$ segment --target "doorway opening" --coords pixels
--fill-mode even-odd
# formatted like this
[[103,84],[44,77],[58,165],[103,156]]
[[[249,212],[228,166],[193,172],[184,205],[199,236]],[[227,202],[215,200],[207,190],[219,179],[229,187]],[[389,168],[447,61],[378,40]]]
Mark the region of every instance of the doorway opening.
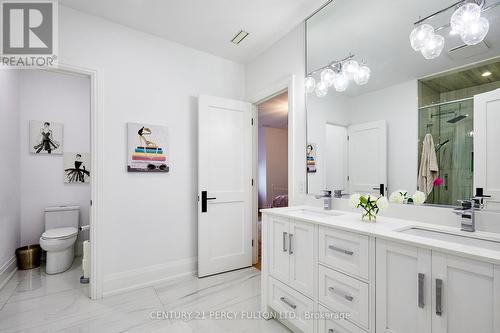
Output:
[[256,266],[260,270],[261,263],[262,243],[262,227],[260,209],[269,208],[288,207],[288,103],[288,90],[287,90],[276,95],[257,104],[258,128],[258,148],[257,165],[258,175],[257,184],[258,194],[257,231],[257,244],[258,258]]

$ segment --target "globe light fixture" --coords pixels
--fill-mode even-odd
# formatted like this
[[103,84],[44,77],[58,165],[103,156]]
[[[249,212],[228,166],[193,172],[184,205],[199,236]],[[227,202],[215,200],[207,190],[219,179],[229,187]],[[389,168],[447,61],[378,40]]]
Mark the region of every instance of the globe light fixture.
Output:
[[358,72],[359,67],[359,63],[355,60],[349,60],[343,64],[342,69],[343,73],[347,76],[348,79],[353,79],[355,74]]
[[420,51],[424,45],[426,43],[433,37],[434,33],[434,29],[431,25],[427,24],[421,24],[414,28],[410,35],[410,41],[412,48],[416,51]]
[[321,97],[323,97],[327,95],[328,91],[328,87],[326,83],[322,81],[321,81],[317,83],[316,86],[315,90],[316,96]]
[[467,3],[460,6],[453,14],[450,20],[450,24],[452,31],[456,32],[456,33],[461,35],[467,28],[470,24],[479,20],[481,13],[481,7],[475,3]]
[[336,74],[331,68],[327,68],[323,70],[320,75],[321,79],[321,81],[325,83],[328,87],[332,86]]
[[341,72],[336,74],[333,84],[334,87],[337,92],[342,92],[346,90],[349,84],[349,79],[347,75],[345,73]]
[[368,66],[364,65],[360,66],[354,76],[354,80],[357,85],[363,85],[367,84],[370,78],[371,72],[370,68]]
[[434,34],[434,36],[427,41],[424,45],[421,50],[421,52],[425,59],[433,59],[439,56],[441,53],[444,47],[445,41],[444,37],[440,35]]
[[308,76],[305,80],[305,89],[307,94],[311,93],[315,90],[316,84],[314,77],[310,76]]
[[477,20],[469,23],[464,29],[460,35],[463,42],[468,45],[475,45],[483,41],[487,34],[489,30],[489,22],[485,17],[481,17]]

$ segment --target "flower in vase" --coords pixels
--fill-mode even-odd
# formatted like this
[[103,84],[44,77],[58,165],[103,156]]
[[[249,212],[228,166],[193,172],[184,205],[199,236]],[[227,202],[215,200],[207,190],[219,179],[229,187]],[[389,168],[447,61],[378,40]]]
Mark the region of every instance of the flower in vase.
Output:
[[361,196],[359,193],[354,193],[356,194],[352,194],[350,198],[350,206],[353,208],[358,208],[359,204],[360,204],[360,200]]
[[406,199],[408,194],[407,191],[403,190],[399,190],[394,192],[390,195],[389,200],[391,203],[395,203],[400,204],[404,203],[405,199]]
[[444,180],[442,178],[438,177],[434,180],[433,186],[436,187],[438,187],[442,185],[444,182]]
[[424,193],[420,191],[416,191],[414,195],[412,196],[413,202],[416,205],[422,205],[425,201],[427,199],[425,193]]

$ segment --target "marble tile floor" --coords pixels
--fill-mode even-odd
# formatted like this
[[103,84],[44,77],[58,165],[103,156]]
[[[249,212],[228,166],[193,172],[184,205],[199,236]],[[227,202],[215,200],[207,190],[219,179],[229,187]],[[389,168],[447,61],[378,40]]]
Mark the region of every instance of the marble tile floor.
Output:
[[[49,275],[45,274],[43,268],[29,271],[19,271],[0,292],[0,332],[103,332],[214,333],[220,332],[231,333],[268,333],[285,333],[290,331],[275,320],[251,319],[241,319],[241,313],[249,311],[258,311],[260,306],[260,272],[254,268],[249,268],[205,278],[187,277],[93,301],[89,299],[88,286],[78,283],[82,273],[78,258],[71,269],[61,274]],[[214,311],[220,314],[238,315],[236,319],[213,318]],[[192,313],[191,317],[179,317],[179,313]],[[175,313],[176,317],[164,318],[164,314]],[[205,319],[199,318],[203,312]]]

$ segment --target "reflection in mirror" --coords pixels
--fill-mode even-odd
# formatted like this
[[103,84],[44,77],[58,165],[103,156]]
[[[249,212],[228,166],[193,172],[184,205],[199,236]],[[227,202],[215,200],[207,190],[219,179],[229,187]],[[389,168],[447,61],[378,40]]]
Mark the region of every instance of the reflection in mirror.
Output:
[[[353,1],[333,1],[306,22],[307,72],[306,76],[307,104],[307,143],[315,147],[315,172],[308,173],[308,193],[316,194],[324,190],[341,190],[345,193],[379,193],[381,189],[387,194],[404,189],[411,197],[417,189],[427,194],[426,204],[456,205],[458,200],[471,198],[478,187],[488,195],[489,208],[500,207],[500,190],[500,176],[490,170],[500,170],[500,150],[491,149],[500,143],[500,121],[500,35],[500,6],[494,0],[478,1],[477,5],[462,7],[472,2],[453,2],[442,0],[405,1],[383,0],[375,2]],[[487,140],[498,141],[496,145],[486,145]],[[468,13],[470,21],[463,19],[464,11]],[[488,27],[484,30],[484,20],[488,21]]]

